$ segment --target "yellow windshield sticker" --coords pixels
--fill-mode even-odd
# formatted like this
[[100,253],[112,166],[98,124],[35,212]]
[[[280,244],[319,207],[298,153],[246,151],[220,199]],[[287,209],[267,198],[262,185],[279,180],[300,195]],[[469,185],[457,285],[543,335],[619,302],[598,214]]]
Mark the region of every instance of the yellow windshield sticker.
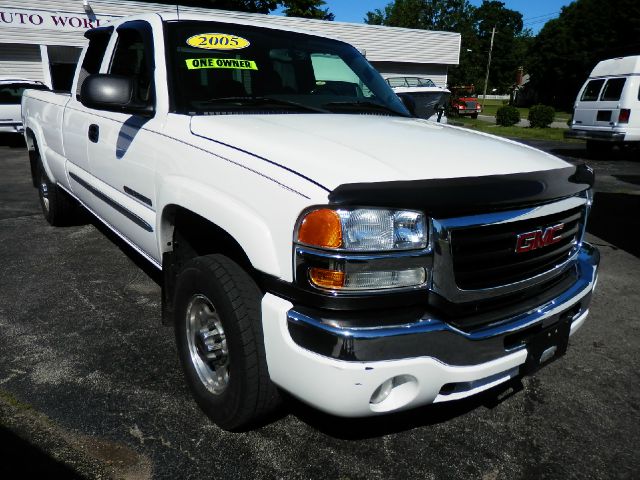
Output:
[[216,50],[230,50],[243,49],[249,46],[250,42],[246,39],[238,36],[221,33],[204,33],[195,35],[187,39],[186,43],[191,46],[196,48]]
[[186,59],[186,65],[189,70],[200,69],[227,69],[250,70],[259,70],[255,62],[256,61],[237,59],[207,58],[197,58],[193,59]]

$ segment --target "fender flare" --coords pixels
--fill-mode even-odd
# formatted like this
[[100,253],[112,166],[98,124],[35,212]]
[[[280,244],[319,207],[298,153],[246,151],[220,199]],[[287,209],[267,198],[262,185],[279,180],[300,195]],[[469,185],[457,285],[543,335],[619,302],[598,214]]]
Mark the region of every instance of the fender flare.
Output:
[[156,231],[158,232],[159,250],[162,253],[170,250],[169,243],[172,239],[173,229],[167,214],[167,209],[172,206],[178,206],[202,217],[227,232],[240,246],[244,251],[252,265],[256,269],[279,277],[282,273],[279,266],[271,229],[259,214],[238,199],[197,181],[185,177],[175,176],[169,176],[164,178],[157,195],[158,203]]
[[[48,163],[48,160],[46,156],[46,144],[44,140],[44,135],[40,126],[33,118],[29,117],[26,121],[25,132],[27,147],[29,152],[37,151],[45,171],[47,175],[52,182],[56,183],[56,180]],[[33,145],[30,146],[29,135],[31,135]]]

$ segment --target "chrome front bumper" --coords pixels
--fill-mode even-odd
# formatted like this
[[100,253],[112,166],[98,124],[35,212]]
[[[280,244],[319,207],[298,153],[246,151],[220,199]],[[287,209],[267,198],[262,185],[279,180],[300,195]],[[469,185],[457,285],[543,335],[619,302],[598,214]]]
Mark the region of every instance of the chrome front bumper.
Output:
[[297,345],[308,351],[337,360],[359,362],[383,361],[422,357],[429,357],[451,366],[475,365],[495,360],[526,348],[528,338],[551,325],[564,321],[575,322],[584,320],[596,281],[600,253],[591,245],[583,243],[576,258],[577,280],[566,290],[554,298],[526,312],[495,321],[488,325],[466,332],[427,312],[418,320],[410,323],[370,327],[346,327],[323,314],[315,316],[307,310],[294,307],[287,312],[287,323],[290,336]]

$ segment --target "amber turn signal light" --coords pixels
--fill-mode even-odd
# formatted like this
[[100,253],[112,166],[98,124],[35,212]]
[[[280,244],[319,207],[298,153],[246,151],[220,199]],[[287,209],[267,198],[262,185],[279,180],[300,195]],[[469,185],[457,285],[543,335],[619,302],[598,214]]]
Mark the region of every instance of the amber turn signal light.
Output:
[[345,279],[345,273],[340,271],[326,269],[314,267],[309,270],[309,277],[311,282],[318,287],[329,289],[339,289],[343,288]]
[[298,232],[298,242],[305,244],[326,248],[338,248],[342,246],[342,230],[340,217],[336,211],[329,209],[318,209],[310,212],[305,216],[300,225]]

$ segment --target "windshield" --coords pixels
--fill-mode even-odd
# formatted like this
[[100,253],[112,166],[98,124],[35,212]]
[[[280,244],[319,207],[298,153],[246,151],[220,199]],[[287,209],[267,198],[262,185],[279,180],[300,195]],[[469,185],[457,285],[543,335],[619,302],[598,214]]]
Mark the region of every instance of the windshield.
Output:
[[309,35],[257,27],[213,22],[181,21],[167,23],[167,55],[172,82],[171,91],[172,111],[194,115],[208,115],[232,113],[360,113],[409,116],[408,111],[378,73],[354,47],[344,43]]

